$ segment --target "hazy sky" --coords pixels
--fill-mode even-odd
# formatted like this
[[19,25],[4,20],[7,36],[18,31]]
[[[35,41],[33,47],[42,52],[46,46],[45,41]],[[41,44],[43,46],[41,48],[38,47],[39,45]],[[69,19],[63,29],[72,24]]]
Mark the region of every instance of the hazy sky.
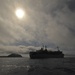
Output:
[[[22,46],[23,48],[23,46],[28,47],[27,51],[28,50],[30,46],[32,49],[32,45],[33,47],[42,45],[42,43],[46,44],[49,47],[56,47],[57,45],[66,53],[71,53],[75,54],[75,23],[75,0],[0,0],[0,47],[1,52],[3,51],[5,51],[5,53],[8,49],[10,53],[9,47],[6,51],[5,49],[6,49],[5,46],[12,47],[10,46],[14,47],[18,47]],[[15,10],[20,7],[26,12],[26,16],[22,19],[18,19],[15,15]],[[3,49],[3,47],[5,48]]]

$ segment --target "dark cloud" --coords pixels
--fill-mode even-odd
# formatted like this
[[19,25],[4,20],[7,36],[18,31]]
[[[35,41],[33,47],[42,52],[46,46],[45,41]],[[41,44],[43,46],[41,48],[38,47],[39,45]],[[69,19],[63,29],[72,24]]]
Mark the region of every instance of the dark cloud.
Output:
[[67,2],[68,6],[71,11],[74,12],[75,10],[75,0],[70,0],[68,1]]

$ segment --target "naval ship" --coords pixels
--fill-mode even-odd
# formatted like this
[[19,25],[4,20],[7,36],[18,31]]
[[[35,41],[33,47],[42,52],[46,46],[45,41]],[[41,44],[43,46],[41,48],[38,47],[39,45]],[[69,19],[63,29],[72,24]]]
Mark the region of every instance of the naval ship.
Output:
[[31,59],[37,59],[50,58],[64,58],[64,56],[63,52],[59,50],[59,47],[57,47],[58,50],[57,51],[47,50],[47,49],[46,45],[44,50],[43,46],[41,49],[34,51],[29,52],[29,55]]

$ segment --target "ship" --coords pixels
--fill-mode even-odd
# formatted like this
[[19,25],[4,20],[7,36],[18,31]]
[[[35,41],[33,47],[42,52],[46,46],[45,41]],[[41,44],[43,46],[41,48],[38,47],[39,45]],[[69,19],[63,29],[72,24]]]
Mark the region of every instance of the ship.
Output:
[[45,50],[42,46],[41,49],[34,51],[30,51],[29,54],[30,58],[33,59],[37,59],[50,58],[64,58],[64,56],[63,52],[59,50],[59,48],[58,46],[57,48],[58,50],[55,51],[49,50],[48,51],[46,46],[45,45]]

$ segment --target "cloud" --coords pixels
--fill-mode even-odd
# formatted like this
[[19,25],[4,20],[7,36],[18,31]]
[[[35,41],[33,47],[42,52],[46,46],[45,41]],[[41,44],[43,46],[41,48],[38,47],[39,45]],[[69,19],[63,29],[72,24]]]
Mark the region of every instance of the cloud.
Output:
[[68,7],[73,13],[75,10],[75,3],[74,5],[75,1],[75,0],[69,0],[67,1]]
[[23,55],[27,54],[31,51],[34,51],[40,49],[40,47],[30,46],[24,46],[20,45],[18,46],[0,46],[0,56],[3,55],[8,55],[12,53],[18,53]]
[[[74,9],[75,5],[73,4],[74,2],[74,0],[38,0],[40,1],[36,0],[16,0],[18,1],[10,0],[12,1],[9,0],[5,1],[0,2],[0,7],[1,11],[0,12],[0,45],[16,45],[14,46],[18,45],[35,46],[35,45],[39,46],[43,43],[48,45],[50,47],[54,45],[55,46],[59,45],[62,49],[68,49],[68,47],[72,47],[70,48],[74,49],[75,41],[75,12],[74,14],[75,7]],[[15,11],[17,7],[22,7],[26,12],[26,17],[24,19],[20,20],[17,19],[14,12],[15,12]],[[32,49],[31,47],[30,49]]]
[[[30,51],[35,51],[40,49],[41,47],[30,46],[26,46],[21,45],[17,46],[0,46],[0,56],[6,56],[12,53],[16,53],[20,54],[24,57],[27,57],[25,56],[26,54],[29,58],[29,55],[28,55]],[[68,49],[68,51],[64,49],[63,52],[65,55],[66,56],[70,56],[68,55],[73,56],[75,54],[75,50],[74,52],[73,48],[69,48],[71,49]],[[52,51],[57,51],[56,47],[54,48],[48,48],[48,52],[49,51],[51,50]],[[60,49],[61,51],[63,50],[61,49]]]

